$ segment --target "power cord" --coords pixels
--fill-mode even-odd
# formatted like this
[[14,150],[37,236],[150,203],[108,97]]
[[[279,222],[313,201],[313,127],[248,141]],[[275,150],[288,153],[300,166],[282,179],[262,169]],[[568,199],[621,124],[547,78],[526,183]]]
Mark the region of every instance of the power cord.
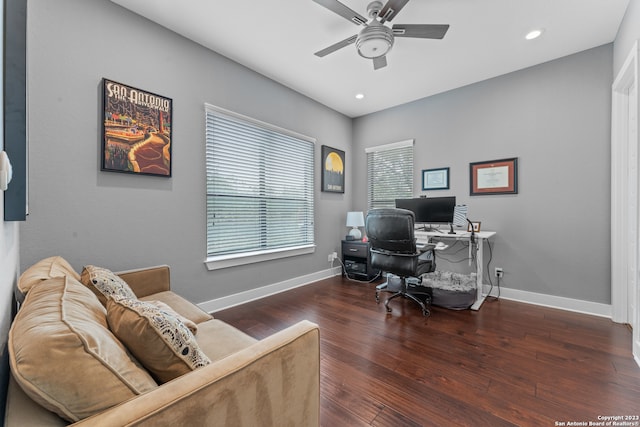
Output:
[[493,289],[493,284],[491,284],[490,288],[487,294],[485,301],[490,299],[491,300],[495,301],[500,299],[500,277],[498,277],[497,280],[497,284],[496,284],[498,291],[498,295],[496,296],[491,296],[491,293]]
[[490,269],[490,265],[493,257],[491,241],[487,240],[487,244],[489,249],[489,258],[487,262],[487,268],[486,266],[487,276],[490,284],[490,288],[487,294],[486,298],[490,298],[493,300],[498,300],[500,297],[500,290],[501,292],[500,283],[500,278],[498,275],[496,285],[498,290],[498,294],[495,298],[490,296],[494,286],[491,278]]

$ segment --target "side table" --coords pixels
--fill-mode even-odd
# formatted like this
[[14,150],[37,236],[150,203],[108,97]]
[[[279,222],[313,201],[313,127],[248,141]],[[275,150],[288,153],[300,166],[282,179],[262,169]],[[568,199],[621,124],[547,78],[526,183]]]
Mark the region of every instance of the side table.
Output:
[[355,278],[361,280],[371,280],[378,274],[378,270],[372,268],[371,265],[370,258],[369,243],[358,240],[342,240],[341,250],[342,252],[342,261],[344,265],[344,270],[349,278]]

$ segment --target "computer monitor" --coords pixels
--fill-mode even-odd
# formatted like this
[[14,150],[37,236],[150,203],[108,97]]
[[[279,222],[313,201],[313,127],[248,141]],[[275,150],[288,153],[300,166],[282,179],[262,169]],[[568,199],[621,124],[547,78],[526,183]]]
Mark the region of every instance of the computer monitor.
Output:
[[415,222],[425,224],[451,224],[454,220],[454,213],[456,202],[456,196],[451,196],[447,197],[416,198],[406,199],[396,199],[396,207],[412,211],[415,216]]

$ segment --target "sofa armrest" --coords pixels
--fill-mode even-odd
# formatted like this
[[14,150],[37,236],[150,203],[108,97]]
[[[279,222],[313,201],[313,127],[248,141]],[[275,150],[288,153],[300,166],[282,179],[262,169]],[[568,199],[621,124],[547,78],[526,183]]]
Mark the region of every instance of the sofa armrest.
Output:
[[74,426],[105,426],[124,425],[172,427],[179,425],[221,425],[248,426],[252,425],[295,426],[319,426],[320,363],[318,326],[308,321],[302,321],[254,344],[236,353],[176,379],[142,395],[74,424]]
[[170,271],[169,266],[165,265],[151,267],[124,271],[115,273],[119,276],[130,286],[138,298],[145,297],[157,293],[170,290]]

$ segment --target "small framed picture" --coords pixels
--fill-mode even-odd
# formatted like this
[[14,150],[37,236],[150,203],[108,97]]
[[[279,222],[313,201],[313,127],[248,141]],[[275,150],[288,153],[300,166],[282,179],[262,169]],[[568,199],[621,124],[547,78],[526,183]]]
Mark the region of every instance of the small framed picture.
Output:
[[326,192],[341,193],[345,193],[345,152],[322,144],[321,149],[321,191]]
[[428,169],[422,171],[422,191],[430,190],[434,190],[449,189],[449,167],[444,167],[446,168]]
[[481,228],[481,222],[474,222],[472,221],[469,225],[468,223],[468,227],[467,231],[470,232],[480,232]]

